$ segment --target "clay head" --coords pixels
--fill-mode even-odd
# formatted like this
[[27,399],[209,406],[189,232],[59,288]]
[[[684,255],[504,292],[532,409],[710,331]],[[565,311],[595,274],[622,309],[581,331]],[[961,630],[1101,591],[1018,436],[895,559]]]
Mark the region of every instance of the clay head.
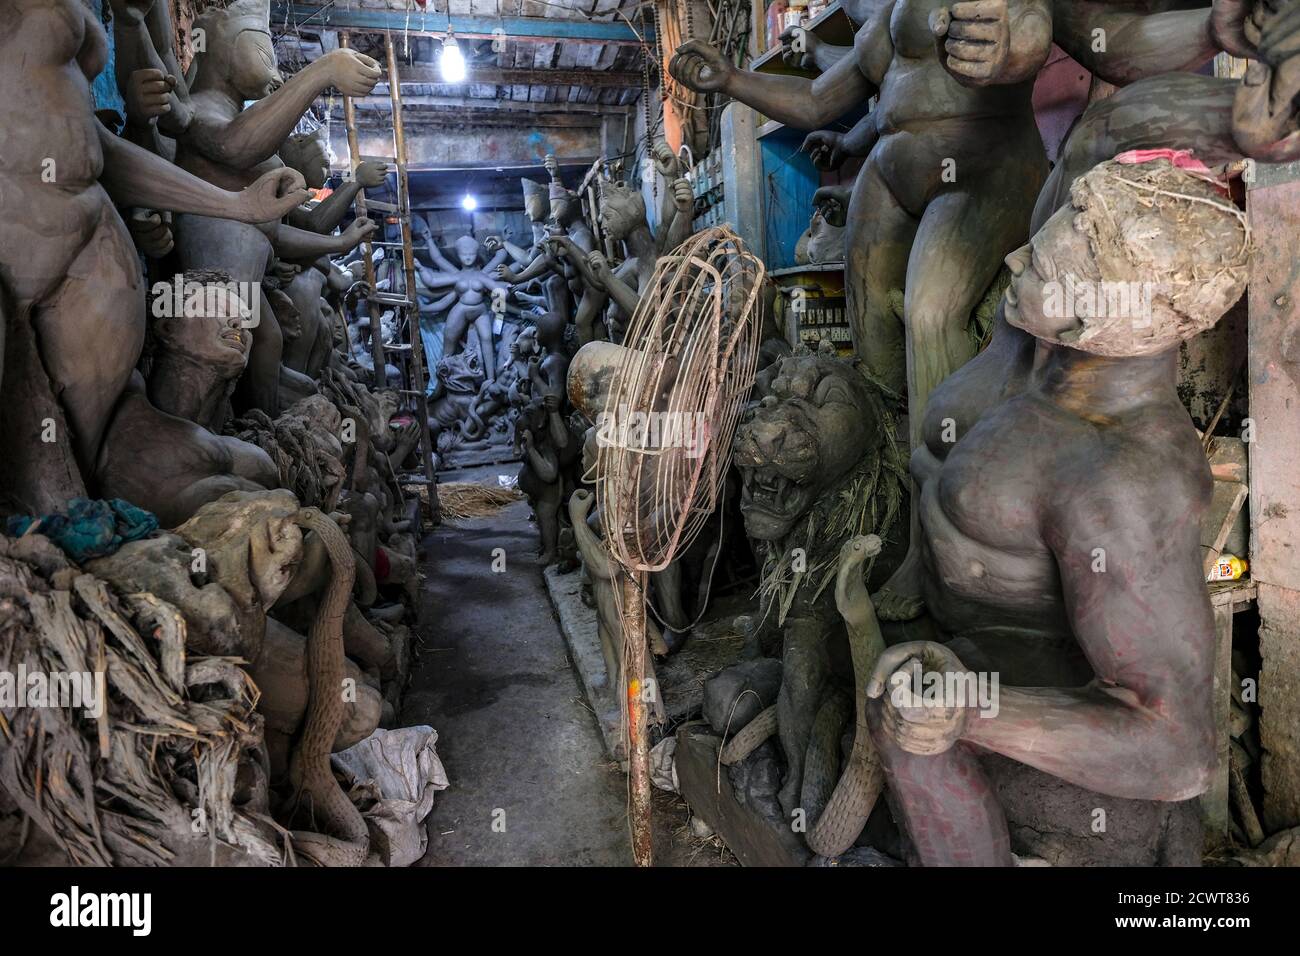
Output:
[[534,327],[530,326],[520,331],[510,346],[511,355],[516,358],[527,358],[537,354],[540,350],[537,337],[537,332]]
[[550,213],[549,187],[528,179],[520,179],[524,195],[524,209],[531,222],[536,223],[544,221]]
[[319,189],[324,186],[329,174],[330,152],[325,127],[321,126],[310,132],[293,134],[284,142],[279,151],[280,158],[285,164],[303,175],[307,186],[313,189]]
[[1048,220],[1028,244],[1007,258],[1013,277],[1005,295],[1004,311],[1007,321],[1040,339],[1103,356],[1144,356],[1163,352],[1213,325],[1239,299],[1246,285],[1251,240],[1244,214],[1209,181],[1162,159],[1135,165],[1104,161],[1071,185],[1071,201]]
[[601,202],[600,221],[607,234],[615,240],[621,240],[627,237],[638,225],[646,221],[646,211],[644,199],[639,192],[622,183],[604,182],[601,189]]
[[[190,270],[179,276],[181,295],[154,298],[152,330],[155,355],[189,360],[199,365],[219,371],[227,378],[236,377],[244,370],[251,345],[251,332],[245,327],[250,310],[246,298],[252,292],[246,292],[225,272],[209,270]],[[179,310],[175,308],[178,298],[181,306]]]
[[204,50],[196,56],[198,75],[204,81],[211,80],[232,90],[247,100],[262,99],[284,83],[278,68],[269,26],[269,0],[236,0],[226,8],[211,7],[195,20],[194,29],[204,38]]
[[474,266],[478,261],[478,242],[473,236],[465,235],[455,239],[454,246],[457,257],[461,265],[466,268]]
[[559,183],[551,182],[549,189],[550,219],[562,227],[566,227],[577,220],[581,213],[581,205],[577,194],[569,190]]
[[564,315],[553,312],[547,312],[535,317],[536,338],[539,344],[551,351],[556,351],[562,348],[563,342],[563,335],[566,324]]

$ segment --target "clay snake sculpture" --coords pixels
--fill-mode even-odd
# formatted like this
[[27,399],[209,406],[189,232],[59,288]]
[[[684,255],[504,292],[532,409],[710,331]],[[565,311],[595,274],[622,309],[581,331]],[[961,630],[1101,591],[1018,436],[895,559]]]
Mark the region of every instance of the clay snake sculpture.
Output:
[[316,826],[325,832],[294,831],[295,843],[309,859],[321,865],[361,866],[365,863],[369,849],[368,829],[360,811],[348,798],[332,773],[329,757],[344,716],[343,685],[344,671],[343,620],[354,584],[355,562],[350,543],[336,523],[317,508],[300,509],[294,521],[304,529],[318,533],[331,561],[331,577],[307,639],[307,668],[310,680],[309,698],[301,734],[291,758],[289,771],[297,805],[305,803]]
[[[883,770],[868,732],[866,689],[874,664],[885,647],[861,571],[863,563],[880,552],[881,542],[876,534],[852,537],[841,550],[835,590],[836,607],[846,624],[854,670],[856,725],[852,750],[839,779],[831,791],[829,778],[835,766],[834,753],[848,708],[842,694],[832,694],[818,712],[807,753],[802,792],[803,808],[813,825],[806,840],[810,848],[821,857],[837,857],[849,849],[865,824],[883,788]],[[720,758],[724,765],[736,764],[777,731],[777,705],[764,709],[723,747]]]

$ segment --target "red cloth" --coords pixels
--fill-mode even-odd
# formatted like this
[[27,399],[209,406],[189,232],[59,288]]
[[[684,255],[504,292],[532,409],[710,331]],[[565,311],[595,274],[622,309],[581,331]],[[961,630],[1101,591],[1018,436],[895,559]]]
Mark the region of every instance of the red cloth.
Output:
[[390,574],[391,566],[386,553],[382,547],[376,547],[374,565],[375,577],[378,582],[382,582],[386,580]]
[[1118,154],[1115,158],[1116,162],[1127,165],[1144,163],[1164,158],[1177,168],[1187,170],[1215,186],[1223,195],[1229,196],[1230,192],[1225,181],[1193,155],[1192,150],[1176,150],[1168,148],[1158,149],[1135,149]]

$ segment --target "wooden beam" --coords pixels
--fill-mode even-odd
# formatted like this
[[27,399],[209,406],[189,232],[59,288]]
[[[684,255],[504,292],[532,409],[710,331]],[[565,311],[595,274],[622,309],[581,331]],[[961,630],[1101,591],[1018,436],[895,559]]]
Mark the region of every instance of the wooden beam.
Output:
[[[539,103],[506,99],[404,95],[405,118],[409,124],[430,119],[443,123],[489,123],[515,125],[526,122],[540,122],[545,125],[598,126],[602,116],[625,113],[627,107],[601,104]],[[358,111],[391,113],[391,105],[383,98],[354,98],[355,107]]]
[[[643,74],[629,71],[502,68],[472,65],[467,66],[467,75],[464,84],[578,86],[600,89],[640,87]],[[439,85],[453,85],[444,80],[436,66],[421,65],[406,67],[402,73],[403,86],[414,84]]]
[[529,17],[517,16],[495,17],[452,15],[431,11],[393,11],[373,9],[346,9],[314,3],[275,0],[271,6],[272,29],[289,31],[300,28],[318,28],[349,32],[381,32],[389,30],[417,35],[444,35],[450,31],[463,38],[502,38],[525,42],[590,42],[639,46],[654,39],[652,31],[646,33],[644,39],[623,20],[599,21],[553,17]]

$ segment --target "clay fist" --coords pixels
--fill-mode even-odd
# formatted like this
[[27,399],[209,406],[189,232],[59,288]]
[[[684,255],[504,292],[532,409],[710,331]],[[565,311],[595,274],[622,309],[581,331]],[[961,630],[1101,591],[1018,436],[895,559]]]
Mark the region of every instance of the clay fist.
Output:
[[971,86],[1014,83],[1031,78],[1046,60],[1051,47],[1052,25],[1045,8],[1030,5],[1013,16],[1006,0],[969,0],[931,12],[929,22],[936,39],[941,61],[958,81]]
[[951,701],[930,691],[931,682],[943,674],[963,674],[968,671],[952,651],[939,643],[920,641],[900,644],[887,649],[877,660],[867,687],[868,698],[882,699],[881,726],[885,733],[903,750],[917,755],[935,755],[947,751],[963,736],[971,711],[964,701]]
[[363,161],[357,167],[355,173],[355,180],[364,189],[378,188],[384,184],[389,168],[386,163],[371,161]]
[[128,117],[136,123],[147,123],[170,111],[171,107],[170,99],[176,84],[176,79],[157,69],[141,69],[131,73],[123,96]]
[[669,72],[677,80],[697,92],[722,92],[736,69],[723,53],[701,40],[690,40],[678,48],[669,65]]
[[170,226],[170,214],[147,209],[135,209],[126,223],[136,246],[142,254],[149,258],[162,258],[175,246]]
[[671,180],[678,178],[681,174],[681,167],[679,158],[666,141],[661,139],[656,140],[652,148],[652,156],[657,171],[665,178]]
[[308,201],[310,197],[301,174],[287,167],[281,167],[265,174],[243,190],[238,203],[229,218],[248,223],[260,223],[279,219],[295,208]]
[[802,27],[791,27],[783,32],[779,37],[782,47],[782,60],[789,67],[802,70],[815,70],[815,52],[821,41],[812,33]]
[[674,206],[680,211],[687,213],[692,211],[694,203],[694,193],[690,181],[685,178],[679,178],[672,183],[672,190]]
[[377,61],[352,49],[337,49],[328,53],[318,61],[328,73],[331,84],[345,96],[364,96],[370,94],[381,77],[381,71]]

